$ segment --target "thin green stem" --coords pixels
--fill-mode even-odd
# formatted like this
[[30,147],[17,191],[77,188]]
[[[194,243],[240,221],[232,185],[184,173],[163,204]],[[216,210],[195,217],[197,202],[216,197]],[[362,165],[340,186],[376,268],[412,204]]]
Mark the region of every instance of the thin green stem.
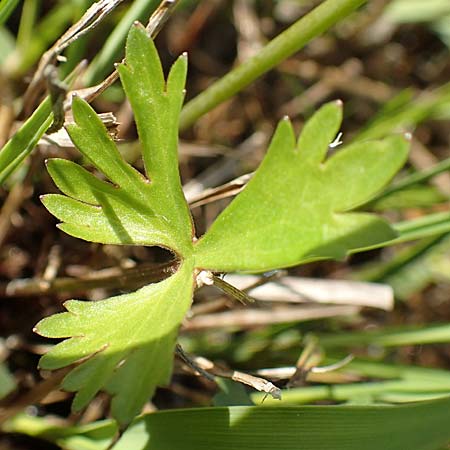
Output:
[[[399,236],[395,239],[386,245],[389,245],[411,241],[440,234],[446,233],[450,231],[450,212],[438,212],[440,213],[429,214],[420,218],[401,222],[394,224],[394,228],[398,231]],[[381,245],[385,246],[386,244]]]
[[[356,375],[364,379],[375,377],[376,381],[351,383],[342,385],[306,386],[282,391],[282,402],[290,404],[299,404],[322,400],[344,401],[362,399],[380,399],[388,395],[396,394],[404,400],[416,400],[437,397],[448,396],[450,385],[450,378],[445,370],[424,368],[413,366],[391,365],[375,362],[360,360],[349,363],[342,371]],[[255,403],[259,404],[263,397],[260,393],[254,393],[250,396]],[[264,402],[263,406],[275,403],[269,398]]]
[[426,215],[417,219],[409,220],[392,224],[393,228],[398,232],[398,237],[389,241],[382,242],[372,246],[356,249],[351,251],[352,254],[374,249],[395,245],[401,243],[414,241],[428,237],[441,235],[450,232],[450,212],[440,212]]
[[19,2],[19,0],[0,0],[0,25],[3,25],[8,19],[16,7]]
[[26,51],[32,38],[39,6],[37,0],[25,0],[23,6],[22,11],[17,38],[17,47],[21,52]]
[[450,324],[440,324],[435,326],[423,327],[423,326],[411,328],[386,329],[374,331],[369,331],[340,334],[325,334],[319,337],[320,344],[326,348],[333,348],[355,346],[378,345],[384,347],[411,345],[417,345],[441,343],[448,343],[450,340]]
[[[305,387],[287,390],[282,392],[282,402],[285,404],[299,404],[322,400],[346,401],[361,398],[376,398],[384,394],[391,393],[407,393],[419,395],[423,394],[427,394],[435,398],[444,397],[448,396],[449,382],[445,385],[435,385],[428,383],[424,380],[396,380],[394,381],[371,382],[365,383],[354,383],[342,385]],[[258,405],[263,397],[259,392],[251,395],[252,400]],[[267,399],[262,406],[274,405],[272,399]]]
[[420,171],[405,177],[388,188],[377,196],[373,201],[378,200],[387,196],[393,193],[409,187],[416,184],[425,182],[438,175],[446,171],[450,170],[450,158],[447,158],[428,169]]
[[197,119],[247,86],[259,77],[302,48],[312,39],[316,37],[347,16],[368,0],[326,0],[321,4],[271,41],[256,55],[229,73],[184,106],[180,121],[180,129],[184,130],[193,124]]

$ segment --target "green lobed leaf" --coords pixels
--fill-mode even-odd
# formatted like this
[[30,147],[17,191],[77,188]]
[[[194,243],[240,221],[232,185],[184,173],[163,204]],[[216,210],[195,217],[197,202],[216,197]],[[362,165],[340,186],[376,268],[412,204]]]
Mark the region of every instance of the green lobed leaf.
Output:
[[129,6],[122,17],[107,37],[104,43],[89,65],[83,78],[84,83],[89,86],[101,82],[110,72],[112,64],[123,56],[123,49],[130,27],[134,21],[138,20],[145,23],[159,4],[159,0],[134,0]]
[[195,245],[196,266],[217,271],[262,271],[291,266],[313,259],[324,258],[343,258],[350,250],[372,245],[392,239],[397,234],[385,221],[374,215],[358,212],[352,213],[348,211],[368,201],[387,183],[404,163],[408,152],[408,142],[401,136],[394,136],[378,141],[357,142],[338,152],[323,163],[328,147],[339,128],[342,116],[341,102],[324,105],[306,124],[297,145],[290,121],[284,119],[278,126],[266,156],[249,184],[219,216],[208,231]]
[[78,366],[67,375],[63,383],[65,389],[76,392],[74,408],[79,409],[86,405],[101,388],[113,395],[112,412],[122,425],[128,423],[159,384],[167,382],[171,369],[172,354],[178,328],[192,299],[194,268],[257,271],[289,266],[313,258],[342,257],[350,250],[392,239],[397,235],[387,223],[373,215],[347,212],[368,201],[395,173],[406,158],[408,144],[399,136],[376,142],[357,142],[323,163],[330,143],[338,131],[342,116],[341,103],[327,104],[307,123],[297,144],[290,123],[286,120],[279,125],[265,160],[248,186],[220,216],[205,236],[193,247],[194,230],[190,213],[182,192],[177,161],[178,121],[183,99],[186,74],[186,59],[183,55],[172,67],[166,82],[155,47],[141,26],[134,26],[128,35],[125,65],[120,65],[118,70],[135,115],[147,178],[125,162],[93,109],[81,99],[74,97],[72,106],[75,124],[68,127],[69,134],[81,152],[106,179],[102,180],[73,162],[55,159],[48,162],[48,171],[64,195],[48,195],[43,198],[44,205],[63,222],[60,227],[69,234],[94,242],[118,244],[159,245],[177,252],[182,261],[178,272],[166,281],[145,287],[134,293],[92,303],[73,300],[66,303],[67,312],[42,320],[35,329],[45,337],[70,338],[57,345],[40,360],[41,368],[55,369],[79,362]]
[[450,397],[398,406],[349,406],[251,407],[239,406],[224,408],[207,408],[186,410],[166,411],[146,415],[136,420],[112,449],[117,450],[173,450],[177,449],[190,450],[271,450],[275,449],[286,450],[405,450],[434,450],[448,443],[450,436],[448,424],[448,412],[450,405]]
[[123,83],[135,115],[148,179],[125,162],[94,110],[84,101],[75,96],[72,106],[75,124],[67,127],[71,138],[80,151],[109,181],[102,181],[72,162],[56,159],[48,161],[48,170],[59,189],[67,196],[45,195],[42,201],[49,211],[62,221],[60,228],[69,234],[89,241],[114,244],[157,245],[171,249],[180,255],[189,256],[192,246],[193,226],[189,210],[181,189],[177,158],[178,136],[178,119],[184,95],[187,62],[185,56],[180,57],[172,67],[166,85],[159,58],[154,45],[141,26],[134,26],[130,32],[127,45],[126,64],[119,67]]
[[77,410],[84,407],[101,388],[112,394],[112,413],[122,425],[131,421],[154,391],[156,386],[167,382],[171,372],[173,352],[179,326],[191,302],[194,282],[193,277],[192,242],[194,231],[189,209],[182,193],[177,161],[178,133],[178,119],[184,95],[187,61],[184,55],[173,65],[166,83],[155,47],[142,26],[136,26],[129,32],[125,64],[118,68],[135,115],[147,178],[125,162],[94,110],[80,98],[73,98],[72,107],[75,124],[66,127],[71,138],[80,151],[107,180],[102,180],[73,162],[54,158],[47,163],[48,171],[58,187],[65,195],[55,194],[43,196],[43,204],[61,221],[60,228],[74,236],[99,243],[154,245],[165,246],[179,255],[181,267],[169,279],[143,288],[134,293],[95,302],[70,301],[65,304],[67,312],[44,319],[36,327],[36,331],[44,336],[56,338],[70,338],[57,345],[40,360],[40,367],[52,370],[78,362],[78,366],[67,375],[62,385],[64,389],[77,392],[72,406]]
[[192,240],[193,230],[190,213],[182,191],[178,167],[178,123],[185,92],[184,90],[187,71],[187,55],[183,54],[173,65],[168,76],[166,85],[157,51],[152,40],[147,37],[145,30],[140,24],[135,24],[130,31],[127,43],[126,65],[120,65],[118,68],[125,91],[133,109],[141,145],[145,170],[152,183],[156,203],[154,207],[157,214],[165,216],[167,221],[175,226],[180,234],[184,233]]
[[53,338],[71,338],[58,344],[42,357],[39,364],[41,368],[53,370],[72,364],[84,358],[88,358],[68,374],[63,382],[62,387],[69,391],[77,391],[73,404],[75,411],[83,408],[101,388],[113,395],[112,412],[119,422],[123,424],[128,423],[140,410],[157,386],[168,382],[171,372],[174,346],[179,326],[191,302],[194,282],[192,262],[186,260],[175,274],[162,282],[149,285],[133,293],[119,296],[96,302],[88,302],[73,300],[64,303],[68,312],[57,314],[44,319],[36,325],[35,331],[43,336]]

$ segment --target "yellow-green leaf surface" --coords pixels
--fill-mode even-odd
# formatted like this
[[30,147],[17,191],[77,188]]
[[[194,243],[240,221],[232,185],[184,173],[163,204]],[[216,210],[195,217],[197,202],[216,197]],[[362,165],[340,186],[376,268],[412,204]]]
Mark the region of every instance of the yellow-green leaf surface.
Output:
[[128,38],[125,64],[118,68],[134,113],[142,149],[145,176],[125,162],[94,110],[84,100],[74,97],[72,107],[75,124],[67,127],[70,137],[81,152],[104,177],[100,178],[71,161],[56,159],[48,160],[48,171],[63,194],[44,195],[43,204],[61,221],[60,228],[69,234],[89,241],[114,244],[159,245],[177,253],[181,265],[177,272],[165,281],[147,286],[135,292],[97,302],[69,301],[64,304],[68,311],[42,320],[36,327],[37,333],[50,338],[70,338],[57,345],[40,360],[40,367],[52,370],[84,360],[64,378],[63,389],[77,392],[72,406],[77,410],[82,408],[102,389],[112,394],[112,413],[121,424],[129,423],[158,386],[167,383],[171,372],[174,346],[179,326],[192,300],[194,271],[192,255],[193,226],[189,210],[182,192],[178,168],[178,119],[184,95],[187,61],[184,55],[173,64],[166,83],[156,49],[142,26],[136,25],[131,29]]
[[70,137],[81,152],[108,180],[102,181],[72,162],[56,159],[48,161],[48,169],[57,186],[65,195],[45,195],[42,201],[49,211],[62,221],[60,228],[69,234],[89,241],[113,244],[159,245],[170,249],[181,255],[189,255],[192,247],[193,227],[189,209],[182,193],[178,169],[177,149],[178,145],[178,119],[184,95],[187,61],[185,56],[180,57],[172,67],[166,83],[155,47],[141,26],[134,26],[128,36],[126,62],[119,69],[124,87],[133,109],[140,139],[147,178],[125,162],[105,128],[92,108],[84,101],[75,96],[72,106],[75,124],[68,127]]
[[54,338],[71,338],[58,344],[40,360],[40,367],[52,370],[67,366],[83,358],[90,357],[66,376],[62,385],[65,390],[77,392],[73,405],[74,409],[78,410],[85,406],[101,388],[113,395],[112,413],[121,424],[128,423],[140,410],[157,386],[168,382],[171,372],[174,346],[179,326],[191,302],[193,287],[193,269],[190,261],[185,261],[176,274],[161,282],[147,286],[133,293],[119,296],[96,302],[88,302],[73,300],[64,303],[68,312],[57,314],[43,320],[37,324],[35,331],[43,336]]
[[278,126],[266,156],[249,184],[219,216],[208,231],[195,246],[196,267],[219,271],[261,271],[291,266],[310,260],[324,258],[342,258],[351,250],[376,244],[393,238],[396,234],[386,221],[374,215],[360,212],[347,212],[369,201],[387,183],[405,162],[409,145],[403,136],[394,136],[378,141],[358,142],[338,151],[335,155],[324,161],[329,146],[340,126],[342,114],[340,101],[324,105],[306,124],[297,143],[290,121],[285,119]]
[[[443,450],[450,437],[450,431],[447,425],[450,402],[448,398],[400,405],[383,405],[301,406],[285,407],[281,406],[255,407],[238,406],[213,408],[184,409],[173,411],[158,411],[136,419],[115,445],[112,450],[331,450]],[[110,448],[118,431],[115,422],[105,420],[85,425],[59,425],[45,418],[19,414],[7,422],[3,427],[4,432],[25,434],[54,442],[66,450],[105,450]]]
[[112,449],[117,450],[266,450],[437,450],[447,445],[450,438],[450,430],[448,426],[448,413],[450,406],[450,397],[438,400],[421,402],[399,406],[346,406],[254,407],[239,406],[224,408],[203,408],[187,410],[165,411],[143,416],[135,421]]

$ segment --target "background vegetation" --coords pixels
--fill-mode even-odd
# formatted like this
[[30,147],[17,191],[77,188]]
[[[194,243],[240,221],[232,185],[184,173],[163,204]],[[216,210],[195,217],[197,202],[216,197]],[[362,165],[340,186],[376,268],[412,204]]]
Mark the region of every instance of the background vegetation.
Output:
[[[180,52],[189,52],[186,104],[181,115],[180,172],[199,234],[203,233],[239,190],[263,158],[278,121],[288,114],[297,133],[322,104],[340,98],[345,105],[341,141],[378,139],[401,131],[413,134],[408,163],[390,186],[365,206],[392,221],[400,235],[397,244],[352,255],[344,261],[314,262],[256,278],[237,274],[224,278],[238,288],[261,284],[247,293],[258,301],[243,305],[213,286],[200,289],[180,332],[178,352],[170,385],[159,389],[143,410],[149,414],[134,423],[115,448],[200,448],[199,440],[208,448],[268,448],[349,449],[371,440],[373,448],[441,450],[448,440],[450,335],[450,176],[449,131],[450,109],[450,8],[447,0],[419,1],[284,0],[182,1],[159,33],[156,42],[166,73]],[[52,101],[42,101],[51,71],[35,85],[43,55],[92,4],[91,0],[51,1],[0,1],[0,172],[2,183],[0,221],[0,390],[1,449],[105,449],[118,437],[116,423],[109,418],[109,397],[101,392],[83,412],[70,412],[72,394],[58,389],[67,369],[51,373],[37,370],[38,359],[54,344],[31,331],[39,320],[62,310],[62,301],[76,297],[94,301],[129,291],[161,278],[171,261],[170,253],[155,247],[100,245],[77,240],[56,229],[56,221],[41,204],[40,195],[57,192],[44,166],[44,159],[54,157],[83,161],[63,130],[50,134]],[[148,0],[121,3],[88,32],[63,49],[58,75],[74,91],[100,83],[123,57],[125,38],[134,19],[145,22],[160,2]],[[127,161],[142,169],[133,115],[119,82],[92,100]],[[54,105],[62,98],[56,82],[48,82]],[[223,439],[224,423],[228,428],[229,441]],[[263,408],[243,409],[255,403]],[[281,403],[275,398],[283,387]],[[282,411],[280,404],[296,408]]]

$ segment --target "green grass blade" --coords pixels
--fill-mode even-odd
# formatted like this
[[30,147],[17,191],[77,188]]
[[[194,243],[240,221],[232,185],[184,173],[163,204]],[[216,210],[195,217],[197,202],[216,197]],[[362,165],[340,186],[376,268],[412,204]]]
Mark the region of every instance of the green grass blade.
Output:
[[5,145],[0,152],[0,184],[3,183],[14,170],[31,152],[52,122],[53,118],[50,99],[48,97],[36,110],[33,114],[23,125],[17,132]]
[[[320,385],[290,389],[282,391],[282,404],[285,406],[306,404],[319,401],[349,402],[367,405],[371,405],[382,402],[385,397],[397,395],[396,403],[404,402],[409,398],[415,400],[419,400],[427,397],[436,399],[439,398],[448,397],[450,390],[450,376],[448,376],[446,382],[441,384],[431,383],[426,379],[392,380],[372,382],[364,382],[335,385]],[[256,404],[261,404],[265,396],[260,393],[254,393],[251,397]],[[279,401],[269,398],[264,401],[263,406],[270,406],[279,405]]]
[[[414,366],[397,365],[361,360],[356,360],[341,369],[341,373],[356,376],[362,380],[372,380],[342,384],[324,385],[310,385],[282,391],[282,402],[285,406],[304,404],[320,401],[345,402],[350,402],[368,405],[387,401],[390,395],[394,403],[399,403],[433,397],[435,398],[448,396],[450,392],[450,376],[448,371]],[[264,398],[264,394],[253,392],[249,395],[256,404],[260,405]],[[262,406],[280,406],[279,401],[275,401],[271,398],[266,398]],[[327,362],[334,363],[338,361],[334,359]]]
[[71,22],[73,18],[73,5],[69,2],[62,2],[57,4],[41,21],[33,26],[29,25],[24,30],[24,34],[20,45],[11,57],[4,71],[13,78],[21,78],[40,58],[44,52],[51,44],[57,40]]
[[440,213],[429,214],[419,218],[391,224],[398,234],[397,238],[374,245],[353,250],[351,253],[355,253],[395,245],[401,243],[414,241],[429,237],[436,236],[450,232],[450,212],[438,212]]
[[9,433],[19,433],[51,442],[67,450],[107,450],[110,446],[112,441],[118,430],[117,424],[112,420],[104,420],[86,424],[70,426],[56,424],[55,421],[45,417],[40,417],[24,414],[18,414],[6,422],[2,427],[2,431]]
[[450,170],[450,157],[441,161],[428,169],[423,170],[412,174],[407,176],[395,183],[390,186],[376,197],[373,201],[376,201],[386,197],[393,193],[397,192],[404,189],[409,188],[419,183],[423,183],[444,172]]
[[386,329],[374,331],[369,331],[323,335],[320,339],[320,344],[327,348],[374,345],[386,347],[409,345],[434,344],[437,343],[446,343],[450,342],[450,324],[440,324],[438,325],[425,327],[421,326],[420,327],[393,329],[392,330]]
[[448,277],[447,261],[450,248],[450,236],[449,233],[422,240],[415,244],[397,252],[392,259],[385,262],[370,263],[366,266],[352,274],[352,278],[369,281],[377,282],[390,285],[394,290],[396,299],[407,301],[413,295],[420,292],[433,282]]
[[0,0],[0,26],[4,24],[12,13],[16,7],[19,2],[19,0]]
[[431,214],[415,219],[397,223],[393,226],[399,234],[398,238],[391,242],[393,244],[411,241],[427,237],[445,233],[450,231],[450,213],[446,212],[438,213]]
[[396,107],[381,110],[353,139],[360,140],[376,139],[395,132],[401,132],[412,129],[425,120],[437,113],[442,107],[450,102],[450,83],[447,83],[432,91],[428,96],[423,96],[412,100],[401,103]]
[[33,37],[33,31],[36,21],[38,14],[39,3],[35,0],[25,0],[23,3],[18,33],[17,34],[17,48],[20,53],[25,51],[30,44]]
[[442,399],[399,406],[314,406],[292,407],[237,407],[171,411],[149,414],[135,421],[113,448],[117,450],[173,450],[177,449],[190,450],[272,450],[276,449],[287,450],[434,450],[447,443],[450,436],[450,430],[448,426],[448,413],[450,406],[450,397]]
[[362,5],[367,0],[326,0],[308,14],[299,20],[269,43],[256,55],[229,73],[185,105],[181,115],[180,129],[184,130],[194,123],[197,119],[243,89],[259,77],[302,48],[312,39],[321,34]]

